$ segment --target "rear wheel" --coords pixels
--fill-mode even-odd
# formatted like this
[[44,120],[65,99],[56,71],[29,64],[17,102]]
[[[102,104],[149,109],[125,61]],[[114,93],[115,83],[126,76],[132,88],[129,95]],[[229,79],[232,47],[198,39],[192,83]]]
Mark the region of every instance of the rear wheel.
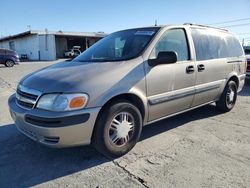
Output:
[[7,60],[5,63],[5,66],[8,67],[13,67],[15,63],[13,63],[15,62],[11,60]]
[[101,114],[96,123],[93,138],[93,144],[96,149],[101,153],[108,157],[114,158],[121,156],[125,154],[132,149],[137,142],[139,140],[142,128],[142,118],[140,112],[137,107],[130,103],[126,101],[121,101],[111,105],[103,110]]
[[236,102],[237,96],[237,86],[235,82],[233,81],[229,81],[226,86],[219,100],[219,101],[216,102],[216,108],[221,111],[226,112],[232,110]]

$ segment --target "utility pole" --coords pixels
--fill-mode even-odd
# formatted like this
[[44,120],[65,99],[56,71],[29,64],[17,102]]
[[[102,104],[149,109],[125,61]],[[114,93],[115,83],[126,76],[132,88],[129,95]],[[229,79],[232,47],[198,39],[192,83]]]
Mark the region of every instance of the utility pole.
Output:
[[48,51],[48,30],[49,29],[45,28],[45,50]]
[[155,26],[157,26],[157,18],[155,21]]

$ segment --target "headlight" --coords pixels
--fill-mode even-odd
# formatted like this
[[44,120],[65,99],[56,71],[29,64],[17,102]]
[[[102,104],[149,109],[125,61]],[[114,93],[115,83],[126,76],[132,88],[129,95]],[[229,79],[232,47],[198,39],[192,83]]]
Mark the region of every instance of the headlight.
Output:
[[67,111],[81,109],[85,107],[87,103],[88,99],[88,95],[78,93],[80,94],[46,94],[44,95],[39,99],[36,107],[40,109],[42,109],[54,111]]

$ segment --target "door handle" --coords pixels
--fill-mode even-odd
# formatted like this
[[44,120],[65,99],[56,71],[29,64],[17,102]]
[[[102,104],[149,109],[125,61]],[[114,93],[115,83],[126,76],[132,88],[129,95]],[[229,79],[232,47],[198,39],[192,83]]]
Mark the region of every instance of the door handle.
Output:
[[201,71],[205,70],[205,66],[202,64],[200,64],[196,67],[198,68],[198,72],[203,72]]
[[194,72],[194,66],[190,65],[191,66],[187,66],[186,69],[186,73],[190,74]]

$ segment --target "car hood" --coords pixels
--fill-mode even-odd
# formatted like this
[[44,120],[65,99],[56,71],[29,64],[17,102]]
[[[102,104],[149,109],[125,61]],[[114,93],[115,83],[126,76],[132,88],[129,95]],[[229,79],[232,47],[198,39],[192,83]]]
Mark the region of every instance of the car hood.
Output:
[[113,62],[97,63],[89,62],[91,63],[81,62],[69,62],[65,61],[48,67],[37,71],[25,77],[21,80],[20,84],[28,88],[34,89],[43,92],[41,93],[72,92],[98,92],[102,92],[115,84],[115,82],[119,81],[131,71],[133,70],[136,65],[126,62]]

